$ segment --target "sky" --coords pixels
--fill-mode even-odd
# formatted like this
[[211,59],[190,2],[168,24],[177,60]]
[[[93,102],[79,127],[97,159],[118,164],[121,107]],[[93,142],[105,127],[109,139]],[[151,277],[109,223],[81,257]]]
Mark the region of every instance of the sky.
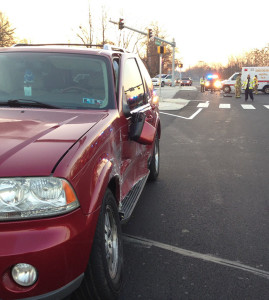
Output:
[[[236,56],[255,48],[260,49],[269,45],[269,23],[268,18],[269,0],[207,0],[203,1],[199,0],[182,1],[178,0],[163,1],[141,0],[60,0],[0,0],[0,9],[9,20],[12,26],[16,28],[16,35],[21,39],[25,38],[32,43],[49,43],[80,42],[76,36],[79,31],[79,26],[86,26],[88,21],[88,9],[90,4],[94,24],[100,28],[102,9],[106,10],[108,18],[117,21],[122,17],[127,26],[141,30],[145,32],[152,22],[157,22],[162,31],[166,33],[167,40],[172,42],[174,37],[177,48],[176,58],[180,58],[185,68],[192,66],[199,62],[226,64],[230,56]],[[107,32],[111,35],[119,35],[117,26],[109,23]]]

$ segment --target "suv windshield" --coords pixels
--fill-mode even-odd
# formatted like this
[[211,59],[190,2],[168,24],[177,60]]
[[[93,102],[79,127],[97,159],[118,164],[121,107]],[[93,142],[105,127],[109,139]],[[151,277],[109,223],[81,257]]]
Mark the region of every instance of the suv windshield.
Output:
[[15,103],[22,106],[27,102],[27,106],[39,104],[42,107],[48,106],[69,109],[105,109],[114,108],[113,95],[111,86],[112,82],[107,60],[103,57],[93,55],[57,53],[38,53],[28,52],[10,53],[0,53],[0,105]]

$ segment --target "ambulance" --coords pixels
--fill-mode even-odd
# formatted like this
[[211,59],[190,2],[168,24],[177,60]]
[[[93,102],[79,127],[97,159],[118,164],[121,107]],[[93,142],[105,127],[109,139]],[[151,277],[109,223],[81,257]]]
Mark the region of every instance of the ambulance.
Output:
[[[267,67],[242,67],[241,75],[241,83],[242,83],[247,79],[247,75],[249,74],[251,78],[252,80],[256,74],[257,75],[258,81],[258,91],[261,91],[265,93],[265,94],[269,94],[269,66]],[[237,72],[232,75],[229,79],[222,81],[222,84],[224,93],[236,92],[235,91],[235,86],[236,78],[238,77],[239,73],[240,72]]]

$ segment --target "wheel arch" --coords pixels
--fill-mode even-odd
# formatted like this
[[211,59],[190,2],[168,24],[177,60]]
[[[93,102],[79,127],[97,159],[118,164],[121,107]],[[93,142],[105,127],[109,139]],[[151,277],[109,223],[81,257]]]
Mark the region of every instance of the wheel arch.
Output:
[[113,176],[110,180],[108,184],[108,188],[110,189],[114,196],[117,202],[117,204],[119,204],[120,198],[120,181],[119,176]]
[[103,159],[99,161],[99,162],[95,167],[93,171],[94,176],[91,176],[90,187],[89,189],[90,195],[88,195],[90,202],[88,208],[88,212],[86,213],[91,213],[97,210],[101,207],[104,195],[110,182],[110,178],[112,177],[113,167],[113,165],[111,161],[107,159]]
[[266,94],[269,94],[269,85],[265,85],[263,88],[263,92]]
[[158,120],[157,129],[158,138],[160,139],[161,137],[161,125],[160,120]]

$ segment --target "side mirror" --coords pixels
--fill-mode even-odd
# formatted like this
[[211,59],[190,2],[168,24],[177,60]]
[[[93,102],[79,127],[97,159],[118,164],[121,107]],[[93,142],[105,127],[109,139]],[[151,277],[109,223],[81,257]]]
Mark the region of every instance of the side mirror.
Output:
[[132,115],[131,125],[130,130],[130,138],[142,144],[152,144],[155,138],[156,130],[157,129],[146,121],[146,117],[144,113],[139,112]]

